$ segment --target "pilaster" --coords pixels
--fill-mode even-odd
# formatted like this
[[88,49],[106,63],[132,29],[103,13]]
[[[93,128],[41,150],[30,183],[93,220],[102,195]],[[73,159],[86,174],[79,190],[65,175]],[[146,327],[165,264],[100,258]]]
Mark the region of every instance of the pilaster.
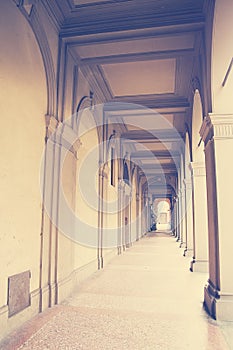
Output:
[[191,262],[190,270],[193,272],[208,272],[208,232],[207,209],[206,182],[205,162],[191,162],[190,167],[192,175],[193,197],[193,259]]
[[233,149],[233,115],[222,115],[210,114],[203,122],[200,132],[200,134],[205,144],[205,151],[207,178],[208,217],[209,253],[209,279],[205,289],[205,306],[211,316],[219,320],[233,321],[233,287],[232,270],[233,266],[232,259],[232,247],[233,241],[231,229],[232,206],[230,205],[233,195],[232,177],[233,173],[232,155]]
[[180,209],[181,213],[180,220],[180,225],[181,229],[180,236],[180,248],[185,248],[186,246],[186,205],[185,190],[185,186],[183,185],[180,190],[180,202],[181,206]]
[[191,178],[187,178],[189,179],[184,179],[184,183],[186,200],[186,246],[184,252],[184,256],[192,256],[193,254],[193,215],[192,196],[192,185]]

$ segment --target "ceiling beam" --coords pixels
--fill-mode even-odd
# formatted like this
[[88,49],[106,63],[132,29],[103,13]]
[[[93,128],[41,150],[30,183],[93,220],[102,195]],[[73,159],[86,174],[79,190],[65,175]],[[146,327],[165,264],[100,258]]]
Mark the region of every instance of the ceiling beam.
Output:
[[116,43],[132,40],[140,40],[152,38],[159,38],[163,39],[172,36],[179,36],[187,34],[197,34],[202,33],[202,26],[185,24],[185,26],[177,26],[176,28],[172,27],[167,27],[147,29],[143,29],[132,31],[106,33],[95,35],[87,35],[83,36],[71,35],[64,35],[63,40],[69,43],[69,47],[74,48],[77,46],[86,46],[100,44]]
[[167,143],[173,143],[180,144],[178,143],[183,142],[180,138],[179,140],[172,138],[168,138],[163,140],[154,138],[155,139],[140,139],[134,140],[126,139],[122,139],[123,143],[125,144],[134,146],[136,144],[145,144],[145,149],[147,149],[147,148],[146,144],[150,144],[152,143],[157,145],[161,144],[161,146],[166,146]]
[[123,133],[121,136],[122,139],[134,140],[138,141],[139,140],[152,140],[150,141],[158,140],[158,142],[166,140],[164,141],[168,142],[169,139],[176,141],[178,141],[182,140],[183,136],[182,134],[177,132],[173,132],[169,130],[151,130],[151,132],[150,132],[143,130],[139,131],[137,130],[133,130],[126,133]]
[[[145,108],[154,108],[152,109],[161,108],[159,109],[168,108],[186,108],[190,107],[189,101],[186,97],[182,97],[171,94],[164,94],[162,95],[156,94],[154,95],[144,95],[122,96],[117,96],[113,98],[112,102],[118,102],[120,103],[114,107],[114,103],[109,105],[109,110],[111,110],[110,108],[117,110],[126,109],[126,104],[129,103],[128,109],[133,110],[133,105],[137,105],[139,107],[134,109]],[[122,107],[120,104],[122,102]]]
[[137,151],[139,152],[135,152],[131,153],[131,158],[138,159],[136,158],[142,159],[140,158],[148,159],[152,158],[153,160],[153,156],[154,156],[159,159],[165,159],[163,160],[174,158],[180,158],[180,153],[175,151],[170,151],[172,152],[166,151]]
[[141,166],[142,172],[143,170],[145,174],[149,173],[153,173],[153,171],[155,171],[160,170],[160,174],[162,170],[166,170],[176,172],[177,168],[176,165],[172,164],[159,164],[161,165],[156,164],[148,165],[146,164]]
[[145,177],[147,177],[145,178],[157,175],[159,175],[163,174],[173,176],[171,175],[176,176],[177,176],[177,170],[169,169],[171,170],[167,169],[163,169],[161,172],[161,169],[154,169],[153,171],[149,170],[148,169],[145,173]]
[[194,49],[179,49],[175,50],[169,50],[149,52],[145,52],[126,54],[114,55],[95,57],[85,58],[81,59],[80,64],[81,65],[97,65],[112,64],[129,62],[146,61],[151,60],[168,59],[174,59],[180,57],[192,57],[196,54],[195,53]]
[[[199,30],[203,28],[205,23],[205,16],[201,12],[173,13],[152,13],[150,6],[143,8],[148,12],[143,14],[142,11],[141,0],[139,6],[139,7],[133,11],[129,8],[124,11],[122,5],[119,11],[115,11],[114,5],[112,8],[112,13],[110,8],[97,7],[91,8],[79,8],[76,13],[73,11],[72,16],[66,18],[65,22],[63,24],[61,32],[61,37],[68,37],[105,34],[110,33],[118,33],[126,31],[138,31],[148,29],[158,29],[161,33],[161,28],[171,29],[171,33],[177,30],[177,28],[183,29],[183,31],[199,29]],[[128,18],[130,12],[130,20]]]
[[165,111],[160,113],[155,111],[155,112],[148,110],[150,111],[144,111],[142,110],[141,112],[136,111],[128,114],[123,112],[123,111],[118,114],[109,112],[108,115],[106,112],[106,116],[109,118],[125,118],[132,117],[134,118],[139,116],[143,118],[146,117],[156,117],[156,116],[160,117],[168,115],[168,116],[173,115],[183,116],[183,115],[187,113],[184,111],[175,111],[175,109],[174,108],[174,113],[172,110],[168,112]]

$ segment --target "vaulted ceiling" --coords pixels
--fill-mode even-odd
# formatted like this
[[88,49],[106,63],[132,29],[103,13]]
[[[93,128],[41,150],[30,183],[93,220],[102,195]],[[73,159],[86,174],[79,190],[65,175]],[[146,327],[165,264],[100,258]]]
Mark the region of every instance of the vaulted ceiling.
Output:
[[[137,162],[151,177],[153,183],[157,175],[163,171],[165,175],[175,176],[179,165],[180,154],[186,129],[186,125],[190,125],[190,113],[193,90],[192,82],[202,43],[208,0],[77,0],[57,1],[64,11],[65,19],[61,32],[61,37],[69,46],[79,63],[80,68],[92,73],[101,88],[108,102],[120,102],[119,107],[109,108],[107,115],[111,123],[119,122],[124,124],[125,128],[122,138],[124,144],[128,145],[131,152],[131,158]],[[125,107],[125,103],[131,103],[130,108]]]

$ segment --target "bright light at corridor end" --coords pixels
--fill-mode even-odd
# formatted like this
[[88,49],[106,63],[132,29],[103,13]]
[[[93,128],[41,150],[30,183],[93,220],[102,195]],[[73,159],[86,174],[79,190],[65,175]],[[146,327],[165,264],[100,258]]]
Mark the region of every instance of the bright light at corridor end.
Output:
[[[160,182],[166,184],[166,176],[164,169],[151,144],[155,142],[161,146],[164,151],[169,152],[176,173],[180,173],[180,161],[178,156],[174,157],[167,140],[173,138],[179,146],[179,150],[184,150],[184,140],[168,119],[155,111],[142,106],[128,103],[111,102],[92,106],[82,109],[78,112],[49,132],[41,163],[40,182],[41,193],[44,209],[48,217],[60,233],[79,244],[91,247],[98,247],[111,248],[119,246],[125,231],[133,232],[143,225],[149,210],[150,204],[144,197],[142,193],[138,193],[136,174],[140,173],[144,178],[143,183],[148,183],[148,194],[150,195],[151,174],[154,168],[159,175]],[[150,166],[139,157],[131,157],[132,151],[134,154],[143,152],[149,160]],[[139,137],[126,137],[132,132],[136,135],[146,135],[144,143]],[[55,199],[59,204],[59,211],[55,208],[52,203]],[[140,202],[139,209],[135,215],[138,199]],[[129,220],[125,222],[125,216],[129,216]],[[165,190],[163,197],[167,195]],[[130,120],[126,125],[126,120]]]

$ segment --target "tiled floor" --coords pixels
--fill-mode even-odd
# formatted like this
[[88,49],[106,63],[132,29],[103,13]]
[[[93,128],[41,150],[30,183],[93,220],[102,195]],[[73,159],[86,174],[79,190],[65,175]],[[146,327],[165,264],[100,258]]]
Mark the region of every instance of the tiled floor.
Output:
[[[154,235],[149,235],[137,243],[124,254],[116,258],[103,270],[96,273],[79,287],[79,292],[60,306],[54,308],[44,316],[43,326],[36,327],[37,331],[25,342],[20,346],[11,347],[11,349],[29,350],[61,349],[66,350],[76,349],[91,350],[184,350],[226,350],[233,349],[230,345],[232,326],[222,324],[220,328],[217,323],[208,317],[202,307],[203,293],[203,287],[207,279],[207,274],[192,273],[188,270],[190,258],[184,258],[174,238],[169,235],[157,233]],[[31,322],[31,327],[38,325],[38,317]],[[4,350],[10,349],[6,344]]]

